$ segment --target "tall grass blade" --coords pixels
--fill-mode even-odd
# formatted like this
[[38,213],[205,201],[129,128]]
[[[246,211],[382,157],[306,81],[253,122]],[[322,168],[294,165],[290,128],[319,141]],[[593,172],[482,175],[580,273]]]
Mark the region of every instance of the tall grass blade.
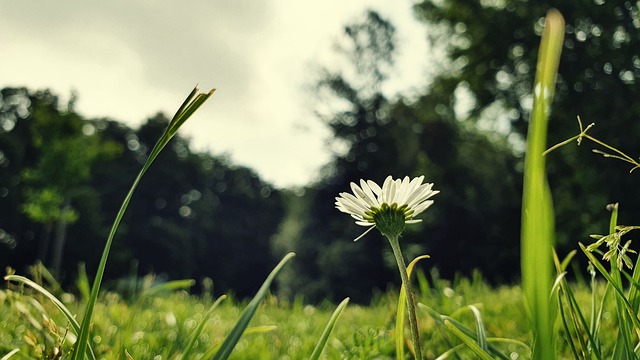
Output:
[[116,216],[107,239],[92,286],[89,300],[87,303],[75,349],[71,358],[73,360],[80,360],[84,359],[86,350],[89,342],[89,333],[94,309],[102,282],[110,249],[117,230],[135,190],[143,176],[167,143],[174,136],[178,129],[194,112],[199,107],[213,94],[214,90],[212,90],[208,93],[195,95],[198,91],[196,87],[190,94],[180,108],[176,113],[162,136],[158,141],[152,150],[148,158],[133,183],[123,202],[119,211]]
[[534,90],[534,100],[533,109],[529,125],[525,163],[522,218],[522,277],[523,287],[535,338],[534,343],[533,358],[543,360],[555,360],[552,305],[549,299],[553,282],[552,265],[552,257],[554,222],[551,196],[546,177],[544,152],[546,147],[547,123],[551,104],[553,100],[558,67],[564,35],[564,19],[558,11],[552,9],[547,14],[539,52]]
[[256,294],[244,310],[235,326],[227,336],[219,350],[213,358],[214,360],[227,359],[236,345],[257,309],[262,300],[266,295],[272,282],[283,267],[296,254],[292,253],[288,253],[272,271],[269,275]]
[[195,330],[191,337],[189,342],[181,355],[180,359],[185,360],[189,359],[192,350],[198,338],[202,332],[208,320],[211,316],[218,305],[225,299],[226,299],[226,295],[222,295],[214,302],[201,321]]
[[[406,290],[404,285],[402,285],[400,291],[398,299],[396,322],[396,336],[395,340],[396,346],[396,359],[404,359],[404,329],[406,309],[407,302],[406,299]],[[410,281],[411,280],[411,276],[414,268],[418,261],[429,258],[428,254],[417,257],[411,261],[407,267],[407,275]]]
[[[22,276],[16,275],[8,275],[3,278],[7,281],[11,281],[23,284],[30,287],[43,295],[53,303],[62,313],[65,316],[76,333],[77,335],[80,330],[80,326],[76,320],[75,316],[69,310],[60,300],[47,290],[35,282],[29,279]],[[91,360],[96,360],[95,354],[91,346],[88,344],[88,355]]]
[[310,357],[310,360],[315,360],[319,359],[323,351],[334,328],[336,323],[349,301],[349,298],[347,297],[340,303],[334,311],[319,340]]

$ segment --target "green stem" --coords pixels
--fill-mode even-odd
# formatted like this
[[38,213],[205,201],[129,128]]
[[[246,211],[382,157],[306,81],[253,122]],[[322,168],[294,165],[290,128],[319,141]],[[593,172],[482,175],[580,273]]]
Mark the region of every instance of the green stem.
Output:
[[416,359],[422,360],[421,347],[419,336],[418,326],[415,308],[415,301],[411,285],[407,273],[405,262],[399,245],[398,236],[394,236],[386,235],[392,248],[399,270],[403,285],[405,286],[407,303],[409,312],[409,320]]

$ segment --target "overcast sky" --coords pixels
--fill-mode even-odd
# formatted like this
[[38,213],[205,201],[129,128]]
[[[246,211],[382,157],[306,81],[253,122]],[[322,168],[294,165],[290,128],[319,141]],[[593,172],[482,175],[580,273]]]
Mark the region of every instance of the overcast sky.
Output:
[[411,11],[411,1],[345,0],[308,1],[304,0],[200,0],[173,2],[114,0],[101,2],[71,1],[23,1],[0,1],[0,87],[25,86],[33,90],[49,88],[66,99],[73,90],[79,94],[76,110],[86,117],[110,117],[135,127],[160,110],[170,117],[197,83],[203,92],[215,87],[217,91],[198,114],[187,123],[180,134],[191,139],[194,149],[218,154],[227,153],[234,163],[251,167],[265,179],[280,187],[304,185],[315,178],[318,169],[331,158],[325,142],[330,134],[312,114],[313,96],[304,88],[313,82],[317,65],[331,64],[334,56],[332,45],[339,36],[344,25],[362,17],[367,8],[377,10],[397,27],[399,55],[388,92],[410,93],[425,82],[427,51],[424,27],[414,20]]

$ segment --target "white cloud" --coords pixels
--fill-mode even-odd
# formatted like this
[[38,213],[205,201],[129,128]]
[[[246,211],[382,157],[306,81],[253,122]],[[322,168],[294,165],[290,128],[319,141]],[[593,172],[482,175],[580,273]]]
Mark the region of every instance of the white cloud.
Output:
[[171,115],[196,83],[205,91],[212,87],[219,89],[201,111],[186,125],[183,134],[191,138],[196,148],[229,153],[234,161],[254,168],[265,178],[280,186],[301,185],[313,179],[319,167],[330,158],[324,143],[328,133],[307,107],[310,102],[302,88],[314,78],[309,72],[312,63],[330,61],[332,40],[340,34],[342,27],[372,5],[398,27],[400,40],[411,39],[413,43],[401,58],[390,92],[395,92],[422,83],[420,76],[426,55],[426,47],[411,17],[410,4],[386,1],[331,1],[315,2],[295,0],[271,1],[236,0],[168,2],[113,0],[99,3],[67,0],[58,2],[0,2],[0,86],[26,86],[30,88],[50,88],[64,97],[74,90],[78,92],[77,110],[87,117],[108,116],[136,126],[159,110]]

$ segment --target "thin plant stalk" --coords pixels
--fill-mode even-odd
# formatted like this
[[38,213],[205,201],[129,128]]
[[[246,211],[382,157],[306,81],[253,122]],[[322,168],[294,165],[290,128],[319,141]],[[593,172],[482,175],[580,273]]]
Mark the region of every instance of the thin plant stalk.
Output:
[[155,145],[145,163],[133,183],[122,204],[120,209],[115,218],[105,245],[94,280],[89,298],[82,321],[75,348],[71,358],[73,360],[80,360],[84,359],[89,339],[89,332],[93,313],[103,278],[109,253],[117,230],[126,210],[141,179],[159,154],[165,146],[177,132],[181,125],[212,95],[215,90],[213,89],[208,93],[198,93],[198,89],[194,88],[174,116],[162,136]]
[[409,321],[415,355],[415,359],[422,359],[420,339],[415,307],[415,300],[410,281],[407,272],[407,268],[399,244],[399,236],[387,235],[386,236],[392,248],[395,259],[397,263],[402,281],[402,283],[406,290],[407,300],[407,304],[409,315]]
[[[406,293],[406,288],[402,285],[399,293],[398,300],[396,322],[396,359],[404,359],[404,323],[407,304]],[[430,258],[428,255],[419,256],[409,263],[407,270],[407,275],[410,282],[413,269],[419,260]]]

